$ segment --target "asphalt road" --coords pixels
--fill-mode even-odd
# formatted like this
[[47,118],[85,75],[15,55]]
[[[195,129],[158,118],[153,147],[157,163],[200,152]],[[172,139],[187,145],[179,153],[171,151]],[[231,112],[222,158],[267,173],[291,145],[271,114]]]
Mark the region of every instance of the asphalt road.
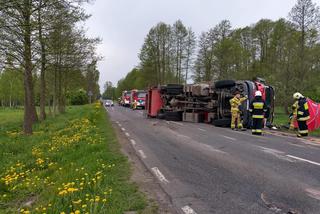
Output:
[[320,144],[305,140],[297,139],[293,137],[277,136],[270,134],[262,136],[252,136],[249,131],[243,132],[233,131],[227,128],[219,128],[211,125],[180,122],[169,122],[162,120],[145,118],[143,111],[134,111],[128,108],[116,106],[106,108],[112,121],[119,126],[137,152],[143,162],[158,179],[162,187],[170,197],[178,212],[190,214],[195,213],[234,213],[238,214],[279,213],[301,213],[320,214]]

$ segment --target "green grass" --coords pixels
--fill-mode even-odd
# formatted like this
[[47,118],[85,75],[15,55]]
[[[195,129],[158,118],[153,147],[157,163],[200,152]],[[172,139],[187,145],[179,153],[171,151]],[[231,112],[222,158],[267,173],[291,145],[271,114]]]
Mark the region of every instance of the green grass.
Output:
[[34,136],[25,136],[21,134],[21,128],[22,114],[21,110],[0,110],[1,123],[0,136],[0,213],[58,213],[62,212],[69,213],[86,213],[122,213],[126,211],[142,211],[146,206],[146,199],[138,190],[137,186],[129,182],[131,172],[127,159],[120,153],[120,149],[110,122],[104,110],[98,105],[89,105],[80,107],[67,107],[67,113],[51,118],[34,126]]
[[[283,108],[277,107],[275,108],[275,112],[274,125],[281,127],[285,125],[288,125],[289,121],[289,115],[286,114]],[[320,129],[319,129],[310,133],[311,137],[312,136],[320,137]],[[284,130],[288,131],[289,130],[283,129]]]
[[23,109],[20,108],[16,109],[4,108],[0,108],[0,126],[1,128],[5,126],[11,125],[13,124],[22,123],[23,117]]

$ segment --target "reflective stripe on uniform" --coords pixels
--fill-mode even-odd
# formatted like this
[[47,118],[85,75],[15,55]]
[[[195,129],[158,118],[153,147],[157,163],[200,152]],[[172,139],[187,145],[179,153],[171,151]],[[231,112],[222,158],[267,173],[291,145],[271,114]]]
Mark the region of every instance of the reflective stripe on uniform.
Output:
[[307,110],[308,110],[308,103],[305,103],[304,105],[304,109]]
[[298,110],[298,115],[303,115],[304,113],[305,112],[299,111]]
[[308,132],[308,130],[299,130],[298,132],[301,134],[307,134]]
[[262,102],[255,102],[251,105],[253,105],[254,109],[263,109],[264,105],[264,103]]
[[264,117],[264,115],[253,115],[252,118],[259,119],[263,119]]
[[262,130],[260,129],[256,129],[256,131],[254,132],[258,133],[262,133]]
[[305,117],[297,118],[298,121],[306,121],[310,119],[310,116]]

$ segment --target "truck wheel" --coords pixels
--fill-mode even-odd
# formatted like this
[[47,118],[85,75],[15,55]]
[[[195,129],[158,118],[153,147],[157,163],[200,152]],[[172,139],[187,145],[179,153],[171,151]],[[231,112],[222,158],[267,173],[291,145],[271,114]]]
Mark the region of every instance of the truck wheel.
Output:
[[158,113],[157,116],[158,119],[165,119],[165,114],[163,113]]
[[166,87],[166,93],[169,95],[178,95],[183,93],[183,85],[175,84],[168,84]]
[[223,80],[215,82],[215,87],[216,89],[227,88],[234,87],[236,84],[237,83],[233,80]]
[[225,127],[230,126],[231,122],[231,119],[229,118],[224,118],[226,119],[221,119],[213,120],[212,123],[214,126],[223,127]]
[[165,115],[165,119],[168,121],[182,121],[182,112],[172,112],[168,111],[164,113]]

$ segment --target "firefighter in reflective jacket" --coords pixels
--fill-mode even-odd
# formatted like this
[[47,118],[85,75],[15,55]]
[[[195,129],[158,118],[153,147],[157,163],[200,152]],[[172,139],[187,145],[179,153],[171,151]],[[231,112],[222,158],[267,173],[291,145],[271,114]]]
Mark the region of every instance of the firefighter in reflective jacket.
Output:
[[296,101],[298,101],[297,111],[297,115],[296,117],[298,124],[298,133],[297,137],[301,137],[308,136],[308,127],[307,122],[310,118],[310,114],[309,112],[307,100],[301,93],[298,92],[294,94],[293,97]]
[[252,134],[255,135],[261,135],[264,121],[264,115],[267,110],[266,105],[263,99],[262,98],[262,94],[260,91],[256,91],[255,93],[255,97],[250,104],[249,110],[252,115],[252,122],[253,120],[252,127]]
[[234,98],[230,99],[231,111],[232,116],[231,121],[231,129],[233,130],[236,128],[243,130],[243,126],[241,120],[240,108],[239,107],[241,106],[242,102],[246,100],[247,98],[247,96],[241,98],[241,96],[240,92],[236,92]]
[[295,128],[294,122],[296,121],[297,117],[298,101],[296,100],[292,106],[291,109],[292,107],[292,111],[290,115],[290,130],[294,130]]

